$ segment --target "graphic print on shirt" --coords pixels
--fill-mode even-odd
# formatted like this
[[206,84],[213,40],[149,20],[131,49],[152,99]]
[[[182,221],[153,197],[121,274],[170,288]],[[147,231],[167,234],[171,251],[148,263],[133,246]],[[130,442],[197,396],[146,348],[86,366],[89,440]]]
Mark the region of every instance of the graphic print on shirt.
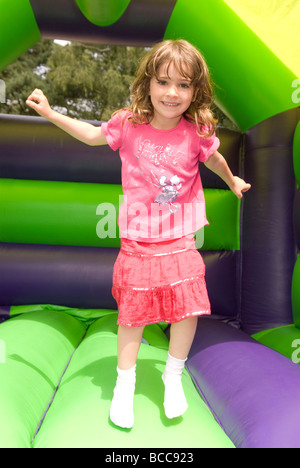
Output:
[[170,215],[180,208],[180,205],[174,203],[178,197],[182,184],[180,179],[176,173],[176,167],[181,158],[182,158],[186,155],[180,151],[174,151],[169,143],[166,146],[156,145],[148,139],[143,141],[140,137],[136,158],[139,162],[141,174],[146,181],[152,185],[159,188],[160,190],[153,202],[169,206]]

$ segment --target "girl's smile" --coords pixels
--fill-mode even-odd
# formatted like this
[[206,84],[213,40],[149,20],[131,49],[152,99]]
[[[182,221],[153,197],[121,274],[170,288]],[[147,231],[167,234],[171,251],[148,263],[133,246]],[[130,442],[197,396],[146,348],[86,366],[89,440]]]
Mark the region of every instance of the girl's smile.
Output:
[[169,64],[166,63],[161,66],[159,70],[158,77],[153,77],[150,82],[150,91],[149,93],[154,111],[153,117],[151,121],[151,125],[159,129],[171,129],[177,126],[180,121],[182,116],[190,106],[193,101],[195,93],[194,87],[189,79],[181,75],[173,63]]

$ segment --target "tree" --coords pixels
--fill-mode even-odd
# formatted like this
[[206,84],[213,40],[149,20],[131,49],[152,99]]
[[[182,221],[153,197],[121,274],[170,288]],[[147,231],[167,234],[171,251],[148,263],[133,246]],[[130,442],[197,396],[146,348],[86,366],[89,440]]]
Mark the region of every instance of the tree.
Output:
[[[7,99],[6,104],[0,104],[0,112],[4,113],[24,115],[36,115],[34,111],[27,106],[25,102],[32,89],[39,88],[44,91],[54,109],[78,119],[97,120],[108,120],[113,112],[129,104],[130,94],[130,86],[133,81],[138,64],[145,53],[146,48],[97,45],[73,42],[63,47],[51,40],[42,39],[0,74],[0,79],[5,82]],[[221,125],[231,128],[235,128],[234,124],[216,107],[214,111]]]
[[52,106],[63,113],[68,113],[71,117],[95,120],[108,120],[114,111],[129,104],[130,88],[138,63],[145,52],[144,48],[91,45],[79,43],[71,43],[63,47],[48,40],[42,40],[0,74],[0,79],[4,80],[6,84],[7,104],[0,107],[0,112],[27,115],[34,115],[34,111],[28,108],[25,103],[27,97],[33,89],[37,87],[43,89]]
[[0,79],[4,81],[6,86],[6,103],[0,104],[0,112],[3,113],[22,115],[34,114],[27,106],[25,102],[30,92],[35,88],[44,88],[46,93],[48,91],[48,87],[41,72],[41,65],[46,63],[51,53],[53,41],[44,40],[37,43],[36,46],[30,49],[17,60],[6,68],[0,75]]

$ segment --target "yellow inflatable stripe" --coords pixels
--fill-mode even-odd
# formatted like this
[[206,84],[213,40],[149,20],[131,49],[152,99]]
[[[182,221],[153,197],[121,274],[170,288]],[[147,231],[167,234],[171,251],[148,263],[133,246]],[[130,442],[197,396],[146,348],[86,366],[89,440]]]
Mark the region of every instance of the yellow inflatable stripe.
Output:
[[299,31],[300,9],[300,4],[299,0],[242,0],[224,0],[232,10],[234,10],[239,16],[253,31],[273,52],[290,70],[300,77],[300,36]]

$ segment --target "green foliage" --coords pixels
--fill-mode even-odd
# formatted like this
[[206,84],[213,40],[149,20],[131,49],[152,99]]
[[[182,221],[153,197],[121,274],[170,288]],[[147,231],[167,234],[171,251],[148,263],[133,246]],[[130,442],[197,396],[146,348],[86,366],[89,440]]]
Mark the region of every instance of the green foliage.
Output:
[[[144,48],[98,45],[73,42],[63,47],[50,40],[43,39],[17,60],[0,73],[0,78],[6,83],[6,104],[0,104],[0,113],[23,115],[37,115],[34,111],[27,106],[25,102],[29,94],[36,88],[42,89],[48,98],[52,107],[60,112],[79,119],[94,120],[108,120],[113,112],[129,104],[130,96],[130,87],[133,81],[138,64],[146,51]],[[215,107],[215,113],[221,125],[234,128],[233,124],[229,121],[219,109]]]
[[72,117],[93,120],[107,120],[115,110],[128,105],[130,97],[130,88],[138,63],[145,52],[143,48],[109,46],[72,43],[63,47],[49,40],[41,40],[36,46],[30,49],[20,58],[0,73],[0,79],[5,80],[7,103],[0,105],[0,113],[28,115],[37,115],[25,105],[26,99],[33,89],[38,88],[42,89],[47,96],[51,105],[63,113],[67,113]]
[[16,61],[5,69],[0,75],[0,79],[4,81],[6,85],[6,104],[0,104],[0,113],[33,115],[33,111],[30,111],[25,102],[28,96],[35,87],[42,88],[47,92],[48,90],[48,85],[45,81],[42,76],[34,72],[42,64],[46,64],[52,45],[52,41],[43,40],[37,43],[37,44],[34,48],[30,49]]

